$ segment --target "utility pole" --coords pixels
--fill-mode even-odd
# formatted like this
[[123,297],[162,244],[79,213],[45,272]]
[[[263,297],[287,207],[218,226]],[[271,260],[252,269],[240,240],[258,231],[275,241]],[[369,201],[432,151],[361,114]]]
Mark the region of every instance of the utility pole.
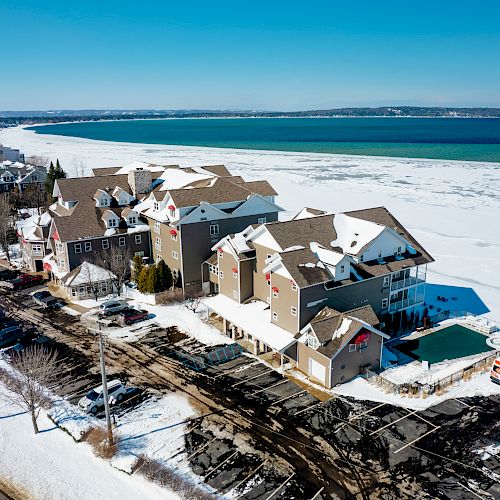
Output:
[[101,329],[101,322],[97,319],[98,328],[98,332],[100,355],[100,363],[102,384],[103,390],[104,404],[106,417],[108,438],[108,442],[110,446],[113,444],[113,439],[111,419],[110,415],[109,400],[107,384],[106,368],[105,364],[104,351],[104,340]]

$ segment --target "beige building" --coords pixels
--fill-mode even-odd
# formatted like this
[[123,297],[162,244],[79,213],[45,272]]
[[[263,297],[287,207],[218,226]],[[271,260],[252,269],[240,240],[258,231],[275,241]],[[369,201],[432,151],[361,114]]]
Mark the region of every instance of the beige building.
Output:
[[282,363],[290,363],[310,377],[328,387],[380,366],[382,341],[400,330],[402,316],[415,319],[423,307],[426,265],[433,260],[402,225],[382,206],[373,209],[337,214],[310,209],[301,210],[291,221],[248,226],[243,232],[225,237],[212,248],[216,252],[205,262],[206,276],[221,293],[206,300],[210,310],[222,318],[225,332],[233,338],[251,342],[254,353],[274,351],[280,355]]

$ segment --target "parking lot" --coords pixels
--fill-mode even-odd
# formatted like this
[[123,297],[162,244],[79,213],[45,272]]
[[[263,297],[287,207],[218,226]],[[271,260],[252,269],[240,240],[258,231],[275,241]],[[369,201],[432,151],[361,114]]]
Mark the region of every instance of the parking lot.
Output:
[[[223,363],[196,370],[189,363],[190,358],[207,357],[213,349],[189,337],[175,328],[148,327],[137,341],[124,342],[118,338],[108,340],[106,354],[110,377],[118,378],[134,390],[128,398],[111,408],[116,423],[146,403],[174,391],[184,393],[197,404],[198,414],[187,422],[182,461],[203,481],[222,492],[250,499],[305,498],[318,499],[336,495],[340,498],[473,498],[496,498],[499,494],[497,476],[500,466],[495,456],[483,460],[477,451],[499,437],[497,417],[499,397],[450,400],[428,410],[416,412],[387,404],[336,397],[322,403],[306,390],[253,357],[242,355]],[[72,376],[71,387],[53,389],[67,395],[73,404],[88,391],[100,384],[95,336],[77,318],[60,311],[49,313],[33,304],[27,291],[3,294],[2,300],[21,321],[35,325],[45,335],[52,337],[61,361]]]

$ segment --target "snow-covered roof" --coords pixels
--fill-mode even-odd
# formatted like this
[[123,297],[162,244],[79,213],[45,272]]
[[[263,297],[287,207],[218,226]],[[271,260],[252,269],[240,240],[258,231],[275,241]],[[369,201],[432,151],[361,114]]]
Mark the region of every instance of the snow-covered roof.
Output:
[[68,273],[62,278],[62,282],[67,286],[76,286],[92,282],[105,281],[115,278],[115,275],[104,269],[94,264],[88,262],[84,262],[72,271]]
[[159,178],[163,180],[163,182],[158,190],[164,191],[184,188],[190,184],[198,181],[211,179],[216,180],[215,176],[202,173],[191,172],[178,168],[166,168]]
[[341,262],[347,256],[342,253],[332,250],[328,249],[319,244],[315,242],[311,242],[310,247],[311,251],[317,255],[319,260],[325,264],[335,266]]
[[245,304],[241,304],[221,294],[205,299],[207,307],[219,314],[254,337],[260,340],[276,351],[282,351],[295,342],[294,335],[271,322],[271,312],[268,304],[261,301],[255,301]]
[[147,163],[139,161],[136,161],[129,164],[123,166],[113,174],[116,175],[127,174],[131,171],[138,169],[143,169],[148,170],[152,172],[160,172],[164,170],[163,166]]
[[333,222],[337,238],[331,242],[332,247],[340,247],[344,253],[349,254],[356,255],[367,245],[371,242],[384,231],[385,226],[372,222],[348,216],[342,213],[336,215]]

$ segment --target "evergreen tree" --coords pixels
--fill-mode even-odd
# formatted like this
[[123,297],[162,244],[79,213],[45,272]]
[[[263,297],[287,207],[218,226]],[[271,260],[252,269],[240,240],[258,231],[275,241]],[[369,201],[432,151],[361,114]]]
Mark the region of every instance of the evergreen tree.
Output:
[[138,256],[134,256],[133,261],[132,276],[132,280],[137,284],[139,276],[141,272],[144,267],[142,257],[137,255]]
[[153,264],[148,267],[148,269],[146,287],[147,293],[155,293],[158,287],[158,276],[157,269],[156,265]]
[[158,292],[162,292],[169,289],[173,286],[173,279],[171,271],[167,264],[162,260],[157,263],[158,285]]
[[147,291],[147,287],[148,277],[149,273],[148,266],[142,266],[141,270],[137,277],[137,281],[138,289],[141,293],[148,293]]
[[49,171],[48,171],[45,183],[45,190],[46,188],[48,198],[53,202],[55,200],[52,196],[54,185],[56,179],[66,178],[67,176],[66,172],[62,168],[57,158],[55,168],[52,162],[50,164]]

